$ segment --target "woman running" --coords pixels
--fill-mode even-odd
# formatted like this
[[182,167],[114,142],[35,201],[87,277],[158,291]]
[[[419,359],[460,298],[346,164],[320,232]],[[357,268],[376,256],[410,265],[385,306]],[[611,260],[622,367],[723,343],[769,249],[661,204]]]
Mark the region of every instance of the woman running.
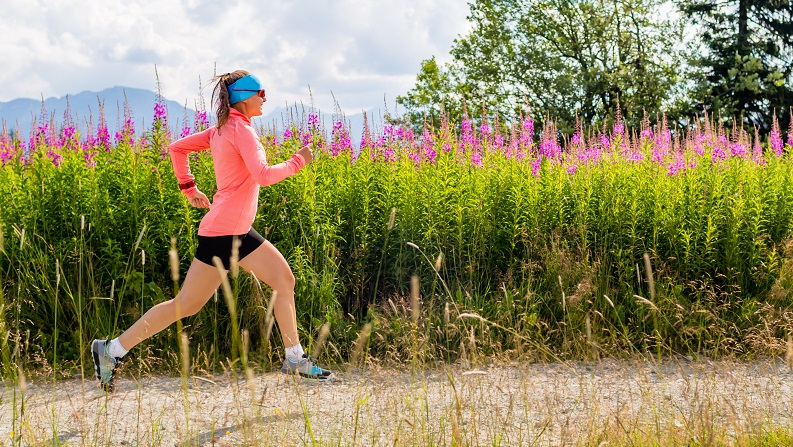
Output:
[[[261,108],[266,101],[265,92],[258,78],[243,69],[215,77],[213,101],[217,108],[217,126],[176,141],[169,148],[172,163],[180,188],[195,208],[210,208],[198,228],[198,247],[181,289],[175,298],[154,306],[120,336],[112,340],[94,340],[91,347],[96,377],[104,390],[112,391],[117,367],[125,354],[142,341],[161,331],[180,318],[196,314],[207,302],[223,280],[213,261],[216,256],[222,262],[225,276],[230,268],[233,245],[237,241],[239,266],[250,272],[273,289],[276,295],[273,311],[286,348],[285,358],[281,371],[320,381],[332,378],[331,372],[317,366],[313,359],[305,354],[298,337],[294,296],[295,278],[283,255],[251,226],[257,211],[259,187],[273,184],[295,174],[314,159],[309,146],[302,148],[288,160],[275,165],[269,165],[258,135],[251,125],[250,118],[262,115]],[[212,203],[198,188],[190,171],[188,154],[211,148],[217,187]]]

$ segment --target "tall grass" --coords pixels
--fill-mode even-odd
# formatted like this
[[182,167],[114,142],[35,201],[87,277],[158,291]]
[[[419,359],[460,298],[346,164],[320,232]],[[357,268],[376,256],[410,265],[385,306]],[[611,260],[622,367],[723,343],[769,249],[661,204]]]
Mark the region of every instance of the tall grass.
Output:
[[[341,120],[327,139],[311,117],[295,121],[285,136],[260,128],[270,162],[284,160],[305,142],[319,147],[315,162],[292,179],[262,189],[255,227],[285,254],[297,277],[296,298],[300,335],[309,347],[325,324],[329,329],[323,352],[330,359],[349,358],[366,323],[372,330],[364,348],[376,359],[402,361],[478,359],[501,355],[530,358],[586,358],[648,352],[663,355],[678,353],[775,355],[784,351],[786,335],[791,332],[791,256],[788,247],[793,219],[793,178],[789,145],[766,144],[738,129],[726,130],[707,120],[673,138],[662,122],[632,134],[616,126],[612,133],[578,131],[562,148],[551,123],[536,135],[529,117],[510,128],[483,120],[477,130],[467,118],[457,130],[450,122],[417,138],[411,129],[387,125],[377,132],[366,130],[363,147],[354,150]],[[23,367],[51,365],[82,366],[88,339],[117,335],[151,306],[176,294],[178,284],[167,272],[186,269],[195,249],[197,224],[204,212],[190,207],[179,192],[165,150],[163,122],[137,140],[124,137],[111,146],[77,132],[67,138],[42,131],[27,145],[4,136],[0,188],[4,246],[0,260],[3,295],[0,327],[4,332],[3,356],[15,354]],[[218,367],[229,351],[240,357],[243,328],[252,359],[270,365],[278,339],[270,341],[272,318],[267,318],[267,294],[250,275],[238,275],[201,312],[141,346],[140,353],[180,352],[182,329],[188,337],[192,357]],[[199,188],[211,195],[215,188],[210,153],[190,157]],[[406,357],[405,345],[420,346],[419,359]],[[152,368],[162,356],[141,354]],[[419,278],[419,291],[410,290],[412,276]]]

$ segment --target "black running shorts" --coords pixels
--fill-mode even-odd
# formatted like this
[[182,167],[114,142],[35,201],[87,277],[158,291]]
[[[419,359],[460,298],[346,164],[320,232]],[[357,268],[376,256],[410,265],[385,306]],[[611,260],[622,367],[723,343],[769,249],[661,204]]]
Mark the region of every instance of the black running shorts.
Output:
[[235,236],[231,235],[225,236],[204,236],[198,235],[198,246],[195,254],[195,258],[202,262],[214,267],[213,257],[217,256],[221,261],[226,270],[230,270],[230,263],[233,239],[237,237],[240,241],[238,256],[238,261],[243,259],[264,243],[264,239],[256,230],[252,229],[246,234]]

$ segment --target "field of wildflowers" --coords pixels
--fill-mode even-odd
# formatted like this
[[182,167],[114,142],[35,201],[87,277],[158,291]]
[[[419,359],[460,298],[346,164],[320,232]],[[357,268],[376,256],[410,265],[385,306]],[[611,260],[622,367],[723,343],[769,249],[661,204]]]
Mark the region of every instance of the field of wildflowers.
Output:
[[[255,227],[283,251],[295,273],[299,327],[309,347],[323,326],[330,327],[325,354],[330,361],[348,358],[364,330],[369,357],[385,361],[409,361],[404,343],[418,343],[417,360],[499,356],[535,358],[587,358],[649,352],[654,354],[775,355],[784,351],[785,337],[792,332],[791,295],[793,288],[793,171],[791,163],[793,128],[784,133],[776,123],[767,140],[736,126],[725,126],[706,114],[683,129],[670,129],[662,116],[652,124],[646,116],[640,129],[627,129],[618,113],[607,127],[585,129],[579,123],[573,135],[559,135],[551,119],[540,124],[529,115],[508,122],[489,116],[443,123],[439,129],[366,122],[360,143],[353,142],[343,117],[337,116],[329,133],[315,111],[295,111],[284,126],[258,126],[270,161],[279,162],[307,143],[317,146],[317,161],[295,177],[262,190]],[[26,142],[4,127],[0,139],[0,276],[0,340],[6,376],[17,374],[10,365],[61,368],[83,364],[88,339],[118,334],[153,304],[172,295],[174,287],[168,265],[168,250],[177,249],[182,272],[191,261],[202,211],[190,207],[179,192],[167,155],[168,142],[212,125],[204,110],[172,131],[162,104],[156,103],[151,128],[138,132],[128,108],[113,137],[100,111],[98,126],[79,127],[67,111],[59,124],[45,112]],[[265,298],[248,275],[234,276],[232,283],[239,313],[233,323],[222,297],[211,300],[204,311],[184,321],[191,348],[211,366],[225,360],[235,327],[246,328],[253,358],[265,365],[274,361]],[[209,195],[215,190],[210,153],[195,154],[190,165],[200,188]],[[141,352],[178,351],[173,327],[170,335],[146,341]],[[410,284],[412,276],[419,278],[420,296],[411,300]]]

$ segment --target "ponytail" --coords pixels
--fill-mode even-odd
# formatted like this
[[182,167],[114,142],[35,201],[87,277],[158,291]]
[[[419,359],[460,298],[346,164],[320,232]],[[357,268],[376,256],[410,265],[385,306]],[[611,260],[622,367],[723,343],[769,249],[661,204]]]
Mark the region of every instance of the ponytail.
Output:
[[217,128],[220,129],[227,121],[230,114],[230,109],[231,105],[229,99],[228,86],[232,84],[242,77],[249,75],[248,71],[242,70],[237,70],[233,72],[215,76],[211,81],[216,82],[213,92],[212,99],[216,107],[217,121]]

